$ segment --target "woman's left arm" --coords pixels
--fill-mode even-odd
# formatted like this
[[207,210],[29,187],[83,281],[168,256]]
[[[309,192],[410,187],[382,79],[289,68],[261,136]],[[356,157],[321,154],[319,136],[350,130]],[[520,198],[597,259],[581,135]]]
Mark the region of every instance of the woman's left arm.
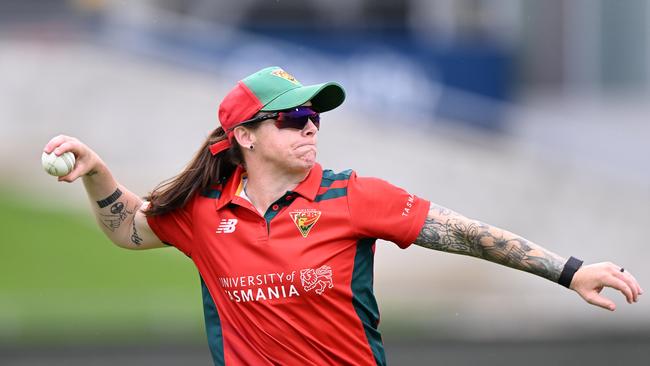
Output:
[[[509,267],[531,273],[555,282],[559,281],[567,260],[562,257],[511,232],[465,217],[453,211],[432,203],[423,227],[414,243],[425,248],[480,258]],[[570,281],[570,287],[589,303],[610,310],[615,310],[615,304],[609,299],[599,294],[604,287],[611,287],[623,293],[629,303],[638,301],[638,296],[643,292],[638,283],[630,273],[611,263],[607,262],[581,266]]]

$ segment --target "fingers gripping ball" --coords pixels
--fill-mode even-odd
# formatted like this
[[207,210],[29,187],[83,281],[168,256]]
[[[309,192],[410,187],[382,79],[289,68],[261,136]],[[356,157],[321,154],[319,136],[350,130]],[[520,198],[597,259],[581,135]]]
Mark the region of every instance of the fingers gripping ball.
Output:
[[75,155],[71,152],[66,152],[59,156],[56,156],[54,152],[48,154],[43,151],[42,158],[42,165],[44,169],[48,174],[59,177],[64,176],[68,174],[73,170],[75,163]]

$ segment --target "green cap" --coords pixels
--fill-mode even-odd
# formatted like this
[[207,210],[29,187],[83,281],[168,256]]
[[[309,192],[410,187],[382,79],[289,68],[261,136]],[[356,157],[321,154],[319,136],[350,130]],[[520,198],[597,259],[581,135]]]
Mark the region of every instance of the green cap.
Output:
[[279,67],[267,67],[241,80],[257,97],[261,102],[263,106],[260,111],[278,111],[293,108],[301,105],[308,101],[312,102],[313,108],[319,112],[325,112],[333,109],[342,104],[345,98],[345,93],[343,89],[339,84],[332,82],[323,83],[314,85],[304,86],[290,74]]
[[290,74],[279,67],[275,66],[265,68],[250,75],[239,82],[236,87],[231,90],[221,103],[219,109],[219,119],[223,128],[227,130],[250,118],[260,111],[276,111],[290,109],[311,101],[313,109],[321,113],[331,110],[342,104],[345,98],[344,89],[337,83],[333,82],[304,86]]
[[318,112],[325,112],[333,109],[342,104],[345,98],[345,91],[338,83],[330,82],[313,85],[304,86],[290,74],[279,67],[275,66],[262,69],[248,76],[239,82],[226,96],[220,104],[218,115],[222,128],[228,132],[228,139],[215,144],[211,148],[211,153],[216,154],[228,148],[232,139],[232,128],[251,118],[260,111],[278,111],[290,109],[311,101],[313,109]]

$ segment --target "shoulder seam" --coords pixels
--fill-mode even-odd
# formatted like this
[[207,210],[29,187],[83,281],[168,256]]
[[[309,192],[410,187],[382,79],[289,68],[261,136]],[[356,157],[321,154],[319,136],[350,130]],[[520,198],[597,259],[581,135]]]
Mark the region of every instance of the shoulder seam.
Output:
[[329,187],[333,182],[338,181],[349,180],[350,177],[353,171],[350,168],[339,173],[335,173],[331,170],[324,170],[323,173],[320,186],[323,187]]

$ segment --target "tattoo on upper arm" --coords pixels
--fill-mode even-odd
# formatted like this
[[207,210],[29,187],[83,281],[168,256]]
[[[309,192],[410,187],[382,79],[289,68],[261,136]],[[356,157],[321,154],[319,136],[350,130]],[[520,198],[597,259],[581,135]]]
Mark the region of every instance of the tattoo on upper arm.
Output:
[[139,235],[136,226],[136,224],[135,215],[132,223],[133,229],[133,231],[131,237],[131,241],[137,246],[139,246],[143,241],[143,240]]
[[477,221],[467,219],[448,209],[431,204],[430,212],[420,233],[414,244],[427,248],[459,254],[472,256],[536,274],[553,281],[557,281],[564,265],[563,259],[524,239],[508,232]]
[[110,207],[110,214],[100,214],[102,223],[106,228],[113,232],[114,232],[120,228],[124,222],[130,219],[132,229],[130,237],[131,242],[137,246],[141,245],[144,239],[140,235],[137,229],[135,217],[138,207],[137,202],[132,209],[128,209],[129,201],[123,202],[119,201],[114,203]]
[[123,222],[127,219],[129,215],[134,214],[136,206],[131,210],[128,209],[128,201],[124,202],[117,202],[113,204],[110,208],[110,214],[101,214],[102,220],[103,225],[113,232],[120,227]]

